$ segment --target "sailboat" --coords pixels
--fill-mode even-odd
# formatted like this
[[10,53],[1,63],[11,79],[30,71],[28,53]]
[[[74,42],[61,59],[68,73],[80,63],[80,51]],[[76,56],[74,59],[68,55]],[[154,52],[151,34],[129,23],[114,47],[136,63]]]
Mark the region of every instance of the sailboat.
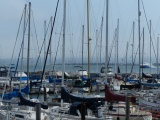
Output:
[[[3,100],[4,94],[2,97],[2,101],[0,102],[5,102],[11,104],[9,105],[13,105],[13,107],[8,107],[8,109],[2,109],[1,110],[0,117],[2,117],[2,119],[9,120],[13,119],[20,120],[33,120],[37,119],[36,116],[36,112],[34,108],[35,107],[39,104],[42,108],[43,109],[48,109],[48,106],[46,105],[41,104],[38,100],[29,100],[29,96],[28,94],[30,93],[26,94],[28,99],[24,98],[24,94],[21,93],[21,91],[19,91],[15,93],[19,93],[18,94],[15,98],[10,101],[5,101]],[[31,4],[29,1],[29,26],[28,31],[29,31],[28,35],[28,39],[29,40],[30,40],[30,14]],[[48,115],[46,113],[42,112],[40,113],[41,119],[41,120],[45,120],[48,119]],[[29,80],[29,76],[28,75],[27,79],[28,81]],[[6,108],[7,108],[8,105],[5,105]],[[29,60],[28,62],[28,67],[29,65]],[[29,83],[27,80],[27,85]],[[26,106],[22,108],[21,106]],[[28,72],[29,74],[29,70],[28,68]],[[28,45],[29,43],[29,41],[28,41]],[[2,106],[4,106],[3,103]],[[26,4],[25,7],[26,9]],[[29,56],[28,57],[29,59]]]
[[[126,110],[125,112],[126,107],[126,103],[125,105],[126,99],[126,95],[113,93],[112,90],[111,92],[109,88],[106,84],[105,87],[105,100],[111,104],[108,104],[108,109],[109,109],[108,113],[103,113],[106,114],[110,115],[114,118],[112,119],[117,119],[117,118],[121,119],[125,119],[126,115]],[[149,112],[143,111],[145,110],[140,110],[138,106],[134,105],[134,103],[136,103],[136,97],[132,95],[131,97],[130,95],[130,101],[133,105],[130,105],[130,119],[134,119],[136,118],[138,120],[144,120],[142,119],[152,120],[152,114]]]

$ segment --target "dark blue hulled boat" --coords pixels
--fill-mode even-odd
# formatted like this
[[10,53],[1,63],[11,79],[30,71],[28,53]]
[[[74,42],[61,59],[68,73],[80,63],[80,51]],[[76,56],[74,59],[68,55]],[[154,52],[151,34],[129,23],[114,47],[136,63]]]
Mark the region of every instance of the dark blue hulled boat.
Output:
[[86,96],[87,97],[81,96],[83,97],[73,95],[69,93],[65,87],[62,87],[61,90],[61,99],[62,99],[66,102],[70,102],[68,103],[73,102],[93,102],[104,101],[105,99],[102,95],[101,97],[93,96],[92,97]]
[[48,106],[40,103],[33,102],[24,98],[21,92],[20,94],[19,92],[18,96],[20,99],[19,103],[17,104],[22,105],[33,107],[37,106],[35,105],[37,104],[41,104],[41,108],[46,109],[48,109]]

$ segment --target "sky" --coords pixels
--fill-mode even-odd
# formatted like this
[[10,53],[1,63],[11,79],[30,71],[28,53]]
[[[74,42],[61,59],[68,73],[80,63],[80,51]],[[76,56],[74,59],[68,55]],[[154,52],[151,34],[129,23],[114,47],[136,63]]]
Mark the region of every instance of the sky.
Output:
[[[28,2],[31,2],[31,32],[30,59],[38,59],[38,54],[43,42],[44,38],[44,21],[46,21],[46,25],[48,26],[51,16],[54,18],[55,11],[57,0],[31,0],[33,1],[25,0],[1,0],[0,9],[0,59],[2,60],[6,59],[11,59],[13,52],[14,51],[14,59],[17,59],[20,50],[20,46],[22,41],[23,29],[23,20],[20,26],[20,30],[18,34],[18,28],[25,4],[27,4],[27,13],[28,11]],[[109,0],[109,47],[109,53],[112,49],[111,58],[111,62],[114,63],[115,61],[115,45],[111,46],[114,39],[114,32],[117,26],[117,21],[119,18],[119,33],[118,42],[119,40],[118,49],[118,54],[119,62],[125,62],[126,54],[128,61],[131,61],[132,53],[132,46],[131,48],[133,32],[132,25],[135,21],[135,34],[134,55],[135,57],[138,44],[138,0]],[[66,47],[65,51],[66,55],[65,57],[67,62],[82,62],[82,25],[84,25],[84,46],[83,51],[84,61],[87,62],[87,19],[86,4],[86,0],[67,0],[66,15]],[[143,27],[145,31],[144,34],[145,38],[144,47],[144,53],[140,53],[144,55],[144,61],[149,62],[150,50],[150,36],[148,28],[149,21],[151,20],[151,33],[153,44],[151,48],[152,61],[155,62],[155,56],[154,51],[157,52],[157,38],[160,33],[160,17],[159,13],[160,9],[160,0],[140,0],[141,18],[141,34]],[[106,16],[106,0],[90,0],[90,39],[91,37],[90,46],[91,46],[90,51],[91,62],[100,62],[100,45],[102,17],[103,17],[102,36],[102,44],[101,61],[104,62],[105,60],[105,44],[106,40],[105,36]],[[62,33],[63,11],[63,0],[60,0],[53,30],[52,40],[51,55],[52,63],[56,58],[56,62],[61,62],[62,58]],[[26,29],[25,36],[24,58],[27,59],[27,38],[28,32]],[[47,48],[50,35],[50,26],[49,26],[46,38],[46,48]],[[15,50],[14,50],[14,46],[16,39],[17,33],[18,35]],[[44,56],[44,49],[40,57],[43,58]],[[138,54],[135,60],[138,61]],[[127,42],[129,46],[127,50]],[[56,55],[56,51],[58,51],[57,56]],[[141,42],[141,48],[143,45]]]

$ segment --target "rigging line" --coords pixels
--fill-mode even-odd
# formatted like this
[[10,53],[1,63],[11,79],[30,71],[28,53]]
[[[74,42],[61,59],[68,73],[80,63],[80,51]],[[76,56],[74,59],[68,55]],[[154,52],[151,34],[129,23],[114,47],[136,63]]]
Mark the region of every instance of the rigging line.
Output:
[[113,39],[111,50],[110,48],[110,52],[108,60],[107,67],[109,67],[110,59],[111,61],[111,56],[113,48],[114,43],[115,41]]
[[[15,49],[18,38],[19,33],[22,20],[25,10],[25,6],[23,11],[22,14],[19,25],[17,34],[16,39],[14,46],[13,52],[12,55],[11,60],[9,64],[9,68],[7,76],[7,79],[9,77],[10,73],[11,64],[12,62]],[[4,89],[2,93],[2,100],[3,100],[5,89]],[[4,87],[6,88],[6,83]]]
[[39,52],[39,56],[38,56],[34,70],[35,73],[35,71],[39,60],[43,47],[44,43],[46,39],[47,31],[48,33],[49,26],[51,22],[49,22],[47,29],[45,33],[44,39],[40,50]]
[[116,38],[115,40],[116,36],[117,29],[115,29],[115,30],[112,43],[109,56],[108,60],[107,67],[109,67],[109,63],[111,59],[111,56],[114,44],[115,44]]
[[160,17],[159,16],[158,21],[156,25],[155,31],[160,31],[156,29],[160,29],[159,28]]
[[94,33],[96,31],[97,25],[97,21],[96,23],[97,20],[95,16],[93,6],[91,2],[90,1],[90,6],[88,6],[92,9],[90,10],[91,12],[90,11],[91,15],[92,19],[93,17],[92,22],[93,20],[93,25],[92,25],[94,28]]
[[132,32],[133,34],[133,29],[132,27],[129,39],[128,43],[129,41],[130,43]]
[[105,0],[103,4],[103,9],[102,16],[104,16],[105,10]]
[[[131,38],[133,29],[132,27],[131,31],[128,43],[130,43]],[[128,47],[129,47],[128,45],[127,49],[128,51]],[[125,55],[124,58],[126,57]]]
[[105,0],[103,1],[103,3],[104,1],[103,6],[102,16],[104,16],[105,10]]
[[[128,43],[130,43],[132,33],[133,29],[132,27],[131,31]],[[122,57],[125,58],[127,56]],[[129,47],[129,46],[128,45],[128,47]],[[128,48],[127,47],[127,49],[128,49]]]
[[[150,30],[147,18],[144,6],[143,1],[144,0],[141,0],[144,12],[147,24],[149,32],[150,32]],[[156,55],[153,42],[152,37],[151,38],[151,44],[153,48],[155,56],[156,58]]]
[[[155,58],[157,58],[154,45],[152,39],[151,40],[154,52]],[[155,39],[155,35],[153,31],[154,40]],[[154,29],[152,28],[151,28],[152,30]]]
[[34,28],[36,37],[38,48],[38,53],[39,51],[39,47],[37,34],[35,24],[34,16],[33,15],[33,11],[31,9],[31,16],[32,14]]
[[[19,53],[17,62],[16,67],[14,73],[14,78],[17,71],[19,60],[22,49],[23,44],[23,40],[22,39],[21,47]],[[21,72],[22,72],[22,71],[21,70]]]
[[[94,29],[94,32],[96,32],[96,28],[97,28],[97,21],[99,17],[95,17],[95,12],[94,13],[93,4],[91,2],[90,7],[91,7],[91,17],[93,18],[92,20],[93,20],[93,25],[92,25]],[[101,26],[100,29],[104,28],[102,27],[102,24],[100,25]],[[100,4],[98,8],[100,8]],[[99,13],[99,9],[98,9],[98,13]],[[92,43],[94,42],[94,38]],[[93,34],[96,35],[96,33]],[[92,54],[94,54],[93,52]],[[104,4],[105,5],[105,4]],[[98,14],[99,15],[99,14]],[[101,17],[100,17],[101,18]],[[101,23],[102,23],[102,22]]]
[[91,61],[94,60],[94,54],[97,58],[96,54],[97,44],[96,44],[94,48],[93,54],[91,60]]
[[[48,54],[50,46],[50,45],[52,38],[53,29],[55,24],[56,14],[57,16],[57,11],[59,3],[59,0],[57,2],[57,4],[55,14],[53,22],[50,36],[48,46],[45,60],[42,73],[41,79],[41,83],[42,85],[42,80],[43,78],[46,65]],[[38,99],[40,93],[40,89],[39,87],[39,92],[37,97]]]
[[[22,14],[19,25],[18,30],[16,37],[16,41],[15,42],[13,51],[11,59],[9,65],[9,70],[7,76],[8,77],[9,77],[11,65],[13,58],[14,53],[15,51],[16,45],[18,38],[21,24],[22,20],[25,10],[25,7],[22,13]],[[2,98],[3,100],[3,97]]]
[[[97,58],[97,56],[95,53],[97,48],[98,50],[98,47],[96,43],[94,49],[94,50],[91,57],[91,61],[95,60],[94,59],[94,54]],[[97,41],[98,43],[98,38],[99,34],[96,36],[97,38],[96,37]],[[97,30],[96,29],[96,31],[97,31]]]
[[139,49],[139,45],[137,48],[137,49],[133,62],[131,69],[130,75],[131,74],[133,70],[133,66],[135,65],[136,54],[137,55]]
[[148,20],[146,14],[143,2],[143,0],[141,0],[143,8],[144,14],[145,14],[145,18],[147,23],[148,30],[150,31]]
[[[15,76],[18,66],[19,62],[20,54],[22,50],[22,47],[24,43],[24,40],[22,40],[20,51],[18,57],[17,64],[16,65],[15,72],[14,76]],[[26,30],[27,28],[27,26],[29,19],[28,17],[24,30],[24,34]],[[21,70],[21,72],[22,72],[22,71]]]
[[[140,45],[138,45],[136,53],[134,59],[131,69],[131,73],[130,74],[132,73],[133,69],[133,67],[135,64],[136,55],[138,54],[139,46]],[[142,38],[143,33],[142,31],[141,36]],[[139,67],[140,67],[140,66],[139,65]]]
[[[103,16],[102,19],[100,27],[100,30],[98,30],[98,33],[96,37],[97,37],[97,43],[99,39],[99,36],[101,37],[100,40],[100,44],[99,42],[100,46],[99,45],[100,48],[100,55],[102,51],[102,47],[101,49],[102,45],[102,35],[101,36],[99,35],[101,34],[102,34],[102,33],[103,25]],[[96,49],[98,49],[98,47],[96,43],[95,47],[92,58],[93,61]],[[100,58],[100,65],[101,63],[101,56]]]
[[60,42],[60,39],[62,34],[61,34],[63,26],[63,24],[64,20],[63,20],[60,33],[58,44],[55,56],[53,67],[53,70],[55,70],[55,66],[54,68],[56,61],[57,55]]
[[[70,51],[73,50],[73,45],[74,47],[73,40],[73,30],[74,32],[73,27],[73,21],[72,16],[73,16],[71,12],[71,11],[70,7],[71,9],[70,2],[68,2],[68,10],[69,12],[67,13],[71,13],[68,15],[72,17],[68,17],[68,22],[69,28],[68,26],[69,35],[68,40],[69,40],[68,44],[70,42],[69,46],[71,46],[68,48]],[[73,62],[75,58],[74,55],[74,53],[72,57],[73,58],[74,58],[73,60],[72,58]],[[80,27],[77,26],[76,28],[78,29]],[[70,28],[70,26],[71,26],[71,27]],[[75,26],[74,25],[74,27],[75,27]]]
[[[76,12],[80,17],[81,13],[85,13],[86,12],[82,12],[82,10],[86,10],[85,9],[81,9],[81,10],[80,12],[79,9],[76,8],[79,8],[79,5],[76,0],[75,2],[74,0],[75,4],[74,6],[77,12]],[[82,17],[81,20],[78,21],[82,21]],[[83,21],[84,21],[84,20],[83,19]],[[82,23],[81,22],[81,24],[82,24]]]

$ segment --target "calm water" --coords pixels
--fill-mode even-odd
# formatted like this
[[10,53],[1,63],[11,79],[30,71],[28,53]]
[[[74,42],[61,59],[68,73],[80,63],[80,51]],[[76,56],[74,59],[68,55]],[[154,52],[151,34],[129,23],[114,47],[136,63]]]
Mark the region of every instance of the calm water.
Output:
[[[139,73],[139,67],[138,65],[134,65],[132,69],[132,66],[133,65],[119,65],[120,71],[122,73],[131,73],[131,68],[132,70],[132,73]],[[75,71],[82,70],[82,66],[77,64],[66,64],[65,67],[65,71],[67,72],[71,72]],[[93,73],[99,73],[102,66],[104,66],[105,65],[101,65],[101,66],[96,64],[91,64],[90,67],[90,72]],[[151,69],[149,68],[144,68],[143,71],[144,73],[148,73],[155,74],[157,73],[157,67],[152,67]],[[62,71],[62,65],[59,64],[54,66],[54,70],[58,71]],[[46,71],[50,70],[53,70],[53,65],[46,65],[45,71],[46,69]],[[30,65],[29,69],[31,69],[28,71],[33,72],[35,68],[35,66],[34,65]],[[37,66],[35,71],[42,71],[43,66]],[[109,65],[113,71],[113,72],[117,71],[115,69],[115,65]],[[83,64],[83,69],[88,71],[88,66],[86,63],[84,66]],[[23,66],[23,71],[27,71],[27,67],[25,66]],[[141,71],[142,73],[142,69],[141,67]],[[17,69],[20,70],[20,68]]]
[[[139,73],[139,66],[137,65],[133,66],[133,69],[132,66],[133,65],[127,65],[127,68],[126,65],[120,65],[119,68],[120,68],[120,72],[123,73],[131,73],[131,70],[132,68],[132,73]],[[65,71],[70,72],[75,71],[83,69],[81,68],[76,66],[79,66],[77,65],[65,65]],[[99,73],[101,68],[102,67],[95,64],[91,64],[93,65],[90,65],[90,72],[93,73]],[[157,72],[157,67],[152,67],[154,68],[149,69],[151,68],[143,68],[143,72],[146,73],[156,74]],[[62,71],[62,65],[56,65],[55,68],[55,70],[59,70]],[[112,68],[111,69],[115,72],[116,70],[115,71],[115,67],[114,65],[110,65],[108,66]],[[85,70],[88,70],[88,65],[83,65],[83,67]],[[46,67],[46,69],[49,69],[49,67]],[[141,67],[141,71],[142,73],[142,69]]]

